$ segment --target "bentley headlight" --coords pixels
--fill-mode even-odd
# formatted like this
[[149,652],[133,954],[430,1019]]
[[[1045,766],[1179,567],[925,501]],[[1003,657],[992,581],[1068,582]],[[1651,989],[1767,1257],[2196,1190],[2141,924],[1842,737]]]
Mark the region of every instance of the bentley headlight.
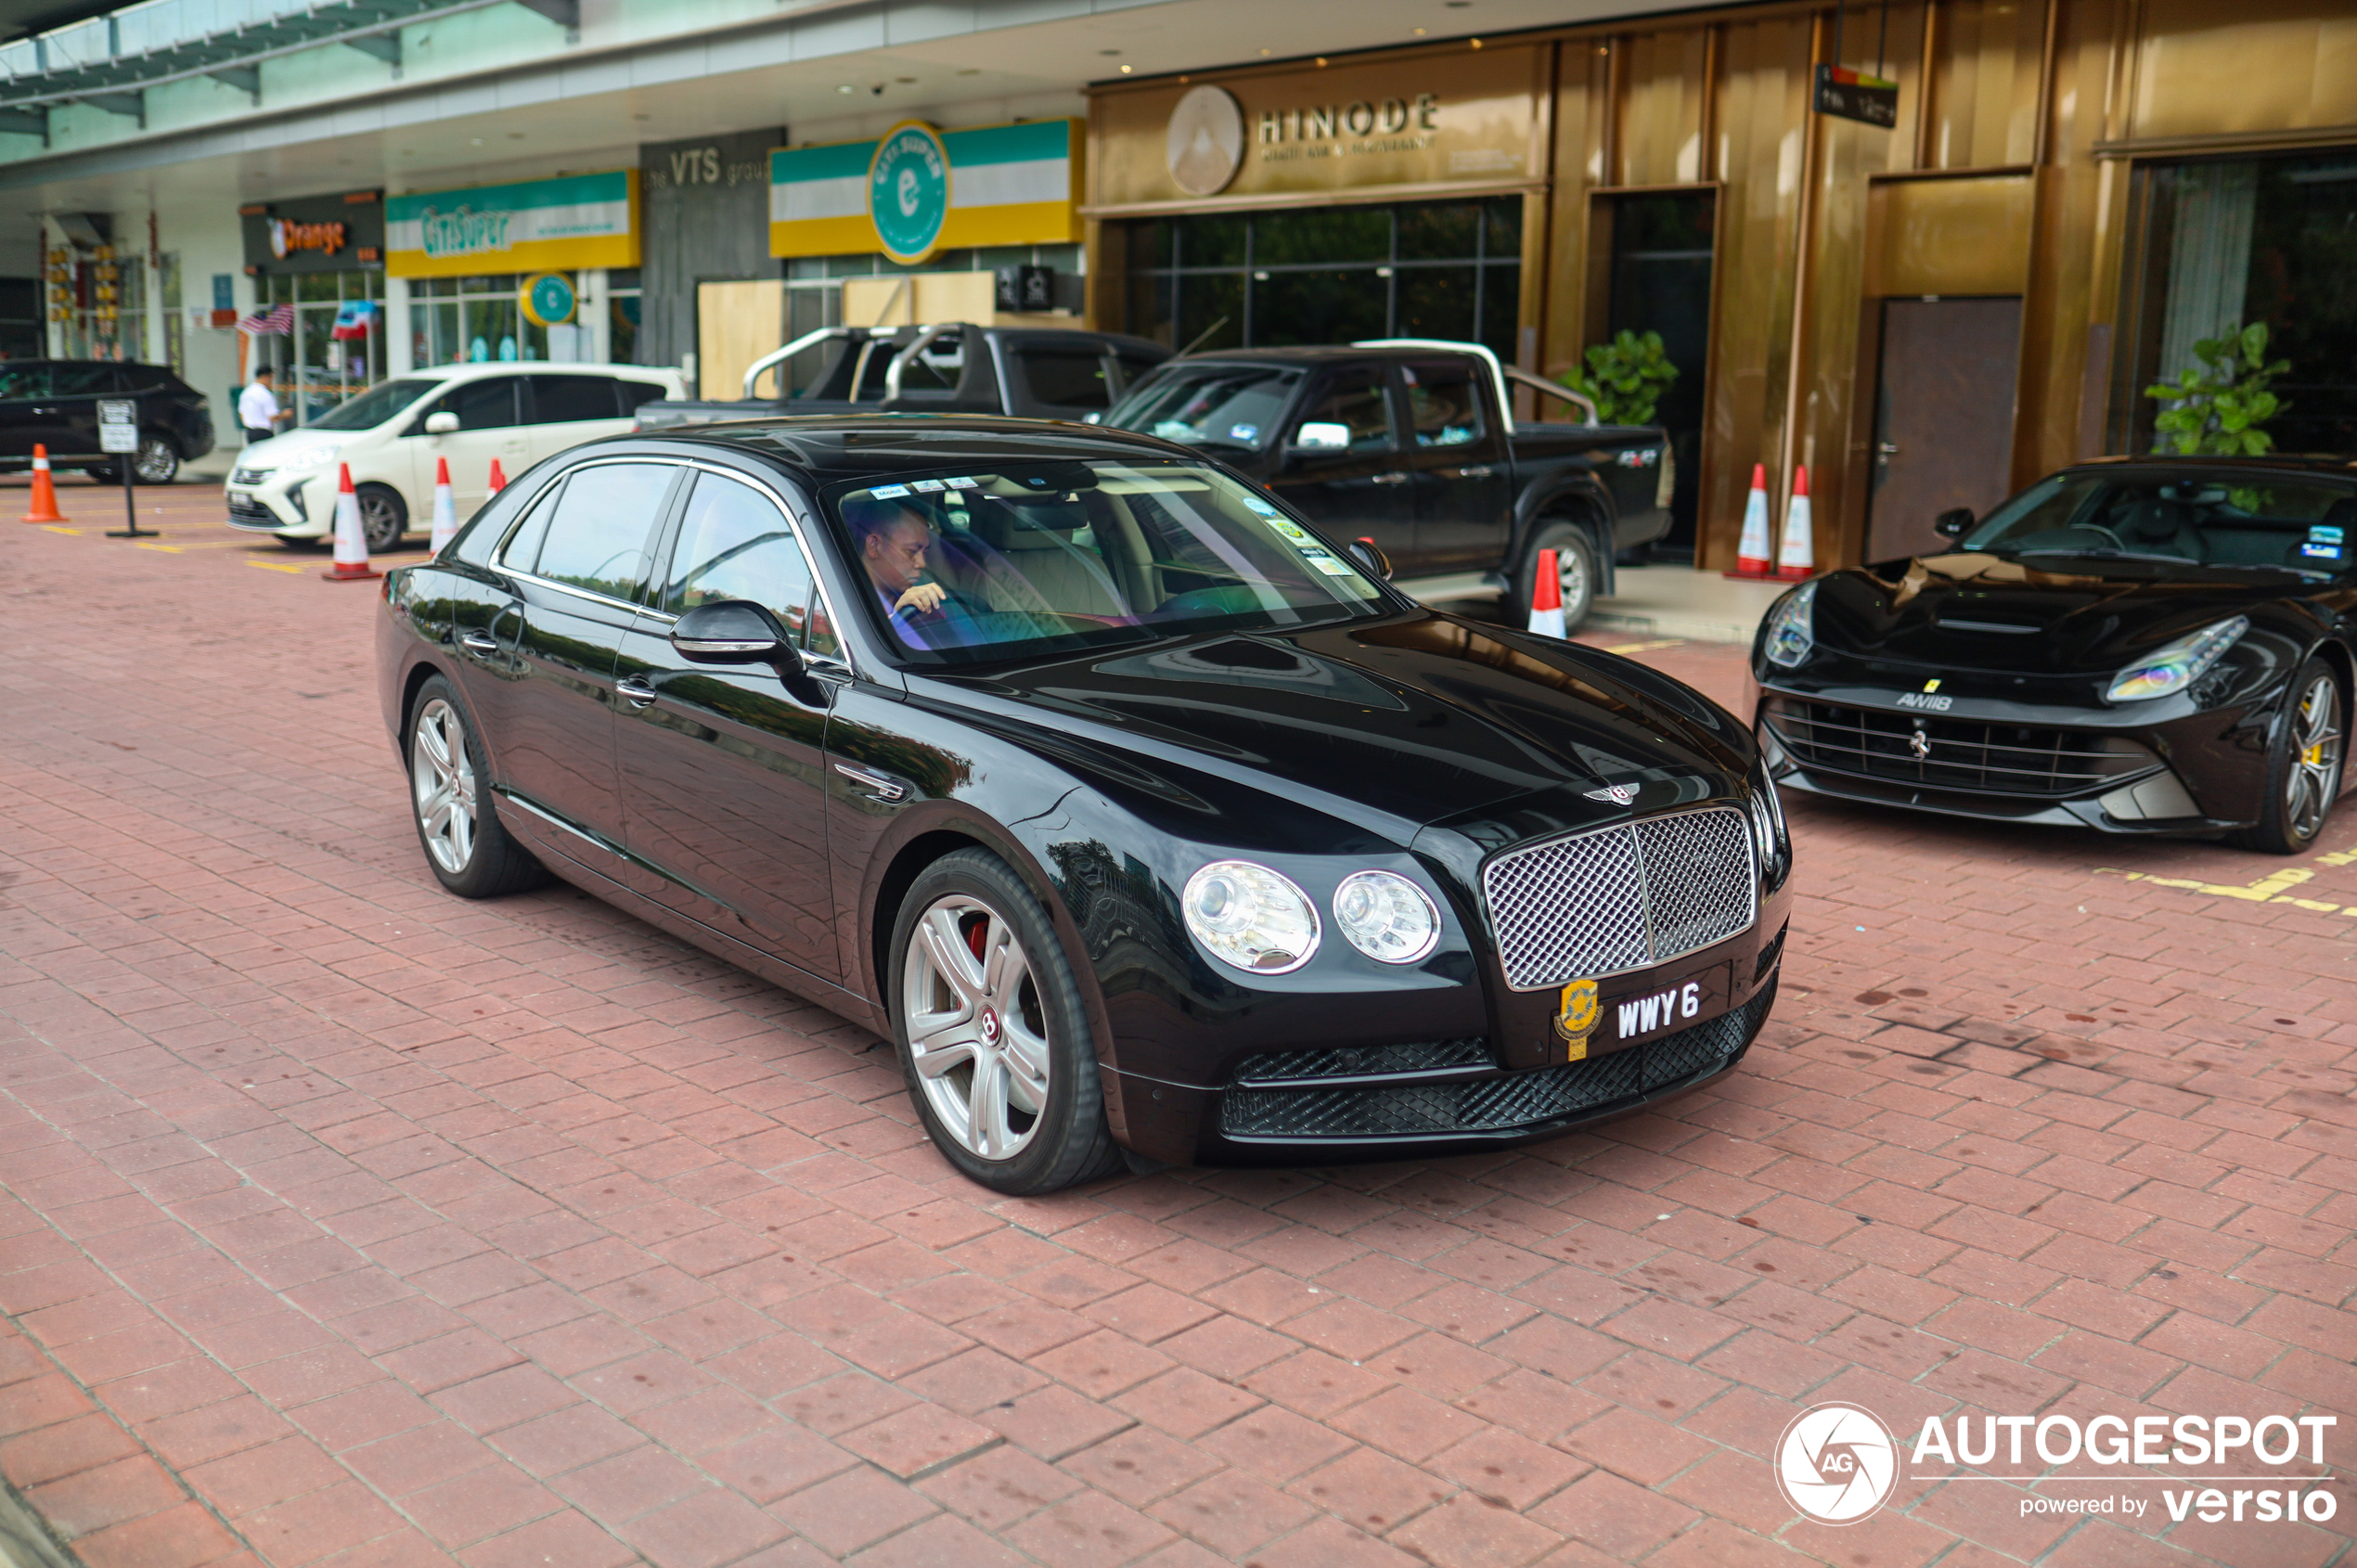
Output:
[[1204,866],[1188,880],[1180,902],[1188,929],[1213,956],[1240,970],[1263,974],[1286,973],[1308,961],[1320,941],[1320,928],[1313,904],[1297,885],[1271,868],[1243,860],[1221,860]]
[[2248,629],[2248,618],[2238,615],[2213,624],[2168,644],[2122,669],[2114,678],[2106,698],[2114,702],[2149,700],[2170,695],[2185,688],[2208,672]]
[[1813,600],[1819,583],[1814,580],[1805,583],[1775,605],[1767,621],[1763,643],[1764,655],[1771,663],[1786,668],[1797,667],[1806,660],[1813,649]]
[[1438,913],[1428,896],[1414,882],[1388,871],[1372,870],[1356,873],[1341,881],[1332,906],[1337,926],[1351,945],[1366,956],[1386,963],[1406,964],[1422,960],[1436,946],[1440,929]]
[[1753,779],[1750,807],[1755,839],[1763,870],[1775,863],[1783,847],[1789,842],[1789,836],[1775,785],[1764,768]]

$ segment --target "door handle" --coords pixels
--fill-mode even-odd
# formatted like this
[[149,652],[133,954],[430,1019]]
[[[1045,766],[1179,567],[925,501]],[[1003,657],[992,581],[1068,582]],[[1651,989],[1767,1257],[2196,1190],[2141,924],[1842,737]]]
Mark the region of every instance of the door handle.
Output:
[[616,684],[616,691],[636,707],[643,708],[658,700],[659,693],[648,683],[638,676],[623,677]]
[[470,629],[461,634],[459,640],[461,647],[469,651],[487,658],[496,655],[500,650],[500,645],[496,637],[480,630]]
[[1879,454],[1886,456],[1893,456],[1900,454],[1900,448],[1895,443],[1886,442],[1878,444],[1876,449]]
[[836,772],[874,793],[886,802],[897,802],[908,793],[907,787],[899,782],[848,764],[838,763],[833,765]]
[[1372,475],[1371,483],[1381,485],[1394,485],[1407,482],[1410,477],[1406,472],[1387,471]]
[[1458,477],[1465,479],[1481,479],[1490,477],[1494,474],[1495,470],[1491,465],[1480,464],[1464,466],[1458,469]]

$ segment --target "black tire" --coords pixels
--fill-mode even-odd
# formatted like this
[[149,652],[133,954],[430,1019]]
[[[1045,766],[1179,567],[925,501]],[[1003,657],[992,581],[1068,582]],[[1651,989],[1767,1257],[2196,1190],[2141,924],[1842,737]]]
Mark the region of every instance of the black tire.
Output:
[[1539,521],[1515,571],[1508,612],[1512,624],[1521,624],[1527,616],[1535,590],[1539,562],[1542,552],[1552,549],[1557,551],[1566,633],[1577,632],[1591,610],[1598,575],[1592,532],[1584,523],[1558,519]]
[[[964,1176],[1010,1196],[1057,1191],[1121,1168],[1121,1155],[1107,1125],[1097,1060],[1081,993],[1047,912],[1002,858],[972,848],[945,856],[921,871],[900,905],[891,934],[888,996],[895,1045],[917,1112],[936,1147]],[[980,945],[998,958],[1002,932],[1011,932],[1014,961],[1024,967],[1011,989],[1004,1025],[976,993],[956,994],[928,958],[922,970],[912,969],[911,953],[921,924],[970,931],[980,922]],[[999,1086],[1000,1130],[1022,1140],[998,1159],[971,1146],[992,1141],[987,1135],[970,1137],[934,1103],[936,1093],[953,1109],[960,1099],[978,1108],[989,1098],[976,1086],[986,1072]],[[962,1026],[944,1027],[931,1035],[940,1048],[921,1053],[948,1064],[921,1071],[911,1028],[911,981],[975,1022],[961,1040],[946,1039]],[[1018,1104],[1025,1052],[1038,1052],[1048,1070],[1034,1110]],[[977,955],[977,974],[993,973]]]
[[382,484],[369,483],[357,486],[355,493],[367,547],[371,556],[390,553],[399,546],[407,530],[406,504],[397,492]]
[[[429,868],[446,891],[470,899],[491,898],[545,883],[548,875],[536,859],[507,832],[493,807],[486,754],[449,682],[438,675],[427,680],[416,695],[404,731],[404,756],[407,765],[412,818]],[[436,753],[457,765],[446,771],[466,780],[452,806],[466,811],[468,829],[461,843],[446,822],[437,827],[431,787],[438,780]]]
[[2299,854],[2312,848],[2321,835],[2344,780],[2349,721],[2349,695],[2331,665],[2313,657],[2303,663],[2291,685],[2269,746],[2258,823],[2232,836],[2238,847],[2275,855]]
[[298,537],[280,534],[276,536],[281,546],[289,549],[306,553],[316,551],[329,542],[325,536]]
[[144,485],[168,484],[174,482],[183,459],[174,443],[168,437],[151,432],[142,436],[139,448],[132,461],[135,482]]

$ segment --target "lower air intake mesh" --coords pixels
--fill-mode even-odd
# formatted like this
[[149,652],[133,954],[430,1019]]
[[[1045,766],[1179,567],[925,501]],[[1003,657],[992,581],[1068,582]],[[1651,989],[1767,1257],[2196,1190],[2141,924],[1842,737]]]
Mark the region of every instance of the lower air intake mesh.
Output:
[[1724,1065],[1757,1033],[1772,1005],[1776,987],[1772,983],[1741,1009],[1657,1040],[1582,1062],[1467,1081],[1292,1088],[1231,1087],[1223,1099],[1221,1131],[1230,1137],[1359,1139],[1503,1131],[1557,1121],[1676,1086]]

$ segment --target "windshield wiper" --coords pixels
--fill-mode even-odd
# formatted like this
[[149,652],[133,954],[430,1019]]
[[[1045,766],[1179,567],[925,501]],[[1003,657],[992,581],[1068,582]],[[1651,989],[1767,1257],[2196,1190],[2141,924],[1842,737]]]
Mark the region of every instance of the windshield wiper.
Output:
[[2153,561],[2177,565],[2196,566],[2204,563],[2175,556],[2133,552],[2105,548],[2042,548],[2012,552],[2017,556],[2064,556],[2082,559],[2124,559]]

